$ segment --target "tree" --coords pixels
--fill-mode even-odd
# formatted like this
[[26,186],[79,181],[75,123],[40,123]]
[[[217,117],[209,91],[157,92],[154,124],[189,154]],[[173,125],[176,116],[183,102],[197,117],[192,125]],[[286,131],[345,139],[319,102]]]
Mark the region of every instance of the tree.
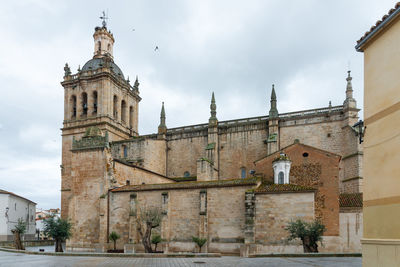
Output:
[[322,240],[322,235],[326,229],[324,225],[318,220],[314,220],[313,222],[306,222],[300,219],[290,222],[285,228],[289,233],[288,239],[291,240],[298,238],[302,241],[304,252],[307,253],[311,252],[314,253],[318,253],[318,247],[317,242]]
[[139,234],[142,240],[142,243],[144,247],[146,253],[153,253],[152,247],[151,244],[151,235],[152,229],[157,227],[160,225],[162,217],[162,213],[160,208],[142,208],[136,218],[136,227]]
[[47,219],[43,220],[44,226],[44,232],[46,235],[51,237],[56,241],[55,252],[63,252],[62,243],[64,242],[71,237],[72,233],[71,231],[72,225],[68,220],[59,218],[54,216],[52,216]]
[[192,241],[196,243],[199,247],[199,252],[201,252],[201,249],[203,245],[207,242],[207,239],[205,238],[194,237],[193,235],[192,240]]
[[155,244],[154,252],[157,252],[157,247],[158,243],[162,242],[164,240],[160,237],[162,236],[158,234],[156,234],[152,236],[151,243],[154,244]]
[[110,238],[114,243],[114,252],[116,249],[116,242],[120,237],[121,236],[114,231],[113,230],[109,236],[109,240]]
[[13,233],[14,237],[14,244],[16,249],[19,250],[25,250],[25,249],[21,241],[21,235],[23,235],[26,231],[26,223],[21,219],[23,218],[19,218],[16,225],[15,226],[11,231]]

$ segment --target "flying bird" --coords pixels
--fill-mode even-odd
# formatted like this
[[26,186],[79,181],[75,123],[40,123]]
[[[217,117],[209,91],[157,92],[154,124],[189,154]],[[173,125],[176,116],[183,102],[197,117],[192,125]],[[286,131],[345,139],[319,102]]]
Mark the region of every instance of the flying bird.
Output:
[[154,50],[155,51],[159,50],[159,47],[157,45]]

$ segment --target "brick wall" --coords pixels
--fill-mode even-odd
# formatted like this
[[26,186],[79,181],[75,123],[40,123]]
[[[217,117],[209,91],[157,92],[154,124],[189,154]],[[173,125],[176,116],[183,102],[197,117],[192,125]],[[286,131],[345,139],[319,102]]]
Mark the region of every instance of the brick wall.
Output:
[[[338,199],[339,189],[339,183],[338,179],[339,171],[339,161],[340,157],[334,154],[327,152],[308,146],[300,144],[294,144],[283,150],[289,157],[292,162],[290,173],[290,183],[308,186],[312,186],[318,190],[315,196],[315,213],[317,218],[321,218],[327,228],[326,235],[339,235],[339,203]],[[272,161],[278,156],[278,152],[268,157],[256,162],[256,169],[257,173],[263,173],[267,180],[272,181],[273,174]],[[302,156],[304,153],[308,153],[307,157]]]

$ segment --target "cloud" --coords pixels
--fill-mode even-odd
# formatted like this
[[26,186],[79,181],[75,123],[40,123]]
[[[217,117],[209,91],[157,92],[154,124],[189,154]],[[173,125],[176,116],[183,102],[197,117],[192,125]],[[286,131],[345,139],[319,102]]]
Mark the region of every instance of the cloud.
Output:
[[[363,55],[354,50],[355,41],[394,5],[392,0],[377,1],[369,0],[346,1],[342,0],[331,2],[310,0],[302,1],[186,1],[120,1],[116,4],[105,0],[56,2],[48,0],[5,1],[0,10],[0,35],[4,37],[0,43],[0,75],[2,95],[0,109],[0,187],[31,198],[44,208],[59,207],[60,192],[61,132],[63,117],[63,89],[61,85],[64,64],[68,62],[73,72],[91,58],[93,53],[93,28],[100,24],[99,15],[102,9],[109,9],[109,27],[115,36],[114,59],[126,77],[139,75],[141,100],[139,111],[139,133],[144,134],[156,132],[159,121],[161,102],[165,102],[168,128],[207,122],[210,115],[209,110],[211,91],[215,92],[217,104],[217,118],[221,120],[268,115],[271,84],[275,84],[278,100],[278,111],[286,112],[327,106],[330,99],[333,105],[340,105],[344,101],[345,79],[349,60],[352,68],[354,94],[359,107],[362,107],[363,69]],[[161,48],[158,52],[153,51],[156,44]]]

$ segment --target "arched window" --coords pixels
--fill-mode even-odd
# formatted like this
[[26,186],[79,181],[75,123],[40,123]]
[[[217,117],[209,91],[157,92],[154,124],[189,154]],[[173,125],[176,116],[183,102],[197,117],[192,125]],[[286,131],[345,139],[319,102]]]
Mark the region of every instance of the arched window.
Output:
[[241,170],[241,178],[246,178],[246,169],[247,168],[243,167],[239,170]]
[[98,96],[97,91],[93,91],[93,114],[96,115],[97,115],[98,101]]
[[117,110],[118,100],[116,95],[114,95],[113,100],[113,113],[114,119],[117,119],[118,118],[118,114]]
[[186,171],[184,173],[184,177],[190,177],[190,172]]
[[284,173],[282,170],[280,173],[279,171],[278,178],[278,184],[284,184]]
[[98,46],[98,52],[101,52],[101,41],[99,41],[97,42]]
[[126,104],[125,100],[122,100],[121,103],[121,120],[124,124],[126,121]]
[[82,93],[82,115],[85,115],[83,116],[87,115],[88,108],[87,101],[87,93]]
[[133,128],[133,106],[130,106],[129,109],[129,127],[132,128]]
[[111,46],[109,43],[107,47],[108,52],[110,52]]
[[122,156],[123,158],[127,158],[128,154],[127,146],[126,145],[122,145]]
[[72,119],[76,117],[77,105],[77,99],[75,95],[72,95],[71,98],[71,117]]

